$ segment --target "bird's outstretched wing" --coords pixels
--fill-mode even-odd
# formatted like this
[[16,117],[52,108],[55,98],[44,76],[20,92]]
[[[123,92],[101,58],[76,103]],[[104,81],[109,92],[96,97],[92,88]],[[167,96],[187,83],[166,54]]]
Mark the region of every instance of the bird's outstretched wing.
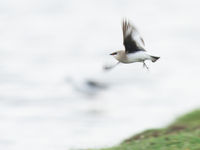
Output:
[[121,63],[119,62],[115,63],[117,64],[111,65],[107,65],[103,66],[103,70],[106,71],[110,70],[117,66],[117,65]]
[[134,26],[130,24],[130,22],[124,19],[122,24],[123,36],[123,45],[124,43],[126,53],[132,53],[137,51],[141,51],[141,50],[145,51],[143,47],[144,47],[145,43],[144,45],[144,40],[142,38],[139,34],[137,30]]

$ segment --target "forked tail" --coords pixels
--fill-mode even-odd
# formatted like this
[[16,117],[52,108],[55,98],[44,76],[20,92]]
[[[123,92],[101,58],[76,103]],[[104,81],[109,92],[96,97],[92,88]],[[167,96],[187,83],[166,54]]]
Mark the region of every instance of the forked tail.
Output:
[[151,56],[151,60],[152,62],[156,62],[160,57],[155,56]]

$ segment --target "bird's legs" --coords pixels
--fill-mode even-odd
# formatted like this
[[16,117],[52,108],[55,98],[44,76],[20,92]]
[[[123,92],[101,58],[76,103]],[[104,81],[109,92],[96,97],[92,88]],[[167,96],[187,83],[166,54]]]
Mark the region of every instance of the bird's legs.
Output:
[[147,69],[148,71],[149,69],[145,62],[143,60],[143,67]]

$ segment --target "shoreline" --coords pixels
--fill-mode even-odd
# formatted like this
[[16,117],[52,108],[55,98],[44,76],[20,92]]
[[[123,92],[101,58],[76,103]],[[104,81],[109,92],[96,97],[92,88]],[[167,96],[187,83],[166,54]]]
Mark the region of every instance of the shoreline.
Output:
[[[172,123],[166,127],[164,128],[154,129],[150,129],[143,132],[137,134],[125,140],[120,144],[116,146],[108,148],[101,148],[97,150],[199,150],[200,148],[200,109],[197,110],[193,111],[182,116],[177,119]],[[87,149],[90,150],[95,150],[93,149]]]

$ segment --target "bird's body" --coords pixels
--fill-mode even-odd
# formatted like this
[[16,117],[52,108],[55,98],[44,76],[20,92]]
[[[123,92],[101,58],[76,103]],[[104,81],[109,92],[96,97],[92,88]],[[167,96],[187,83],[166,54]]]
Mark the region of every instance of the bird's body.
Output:
[[[125,50],[122,50],[111,53],[110,55],[113,55],[116,60],[118,60],[118,65],[120,62],[125,64],[129,63],[142,62],[144,67],[145,67],[148,69],[147,65],[145,63],[146,60],[150,60],[153,62],[154,62],[160,58],[160,57],[149,55],[144,48],[144,41],[140,36],[136,28],[132,25],[126,20],[124,20],[122,25],[123,35],[123,43],[125,47]],[[108,69],[112,68],[113,67],[108,67]]]
[[125,51],[121,50],[122,51],[118,51],[118,55],[115,55],[114,58],[118,60],[120,62],[125,63],[129,63],[142,62],[146,60],[152,60],[153,58],[145,51],[139,51],[134,53],[130,53],[126,54]]

